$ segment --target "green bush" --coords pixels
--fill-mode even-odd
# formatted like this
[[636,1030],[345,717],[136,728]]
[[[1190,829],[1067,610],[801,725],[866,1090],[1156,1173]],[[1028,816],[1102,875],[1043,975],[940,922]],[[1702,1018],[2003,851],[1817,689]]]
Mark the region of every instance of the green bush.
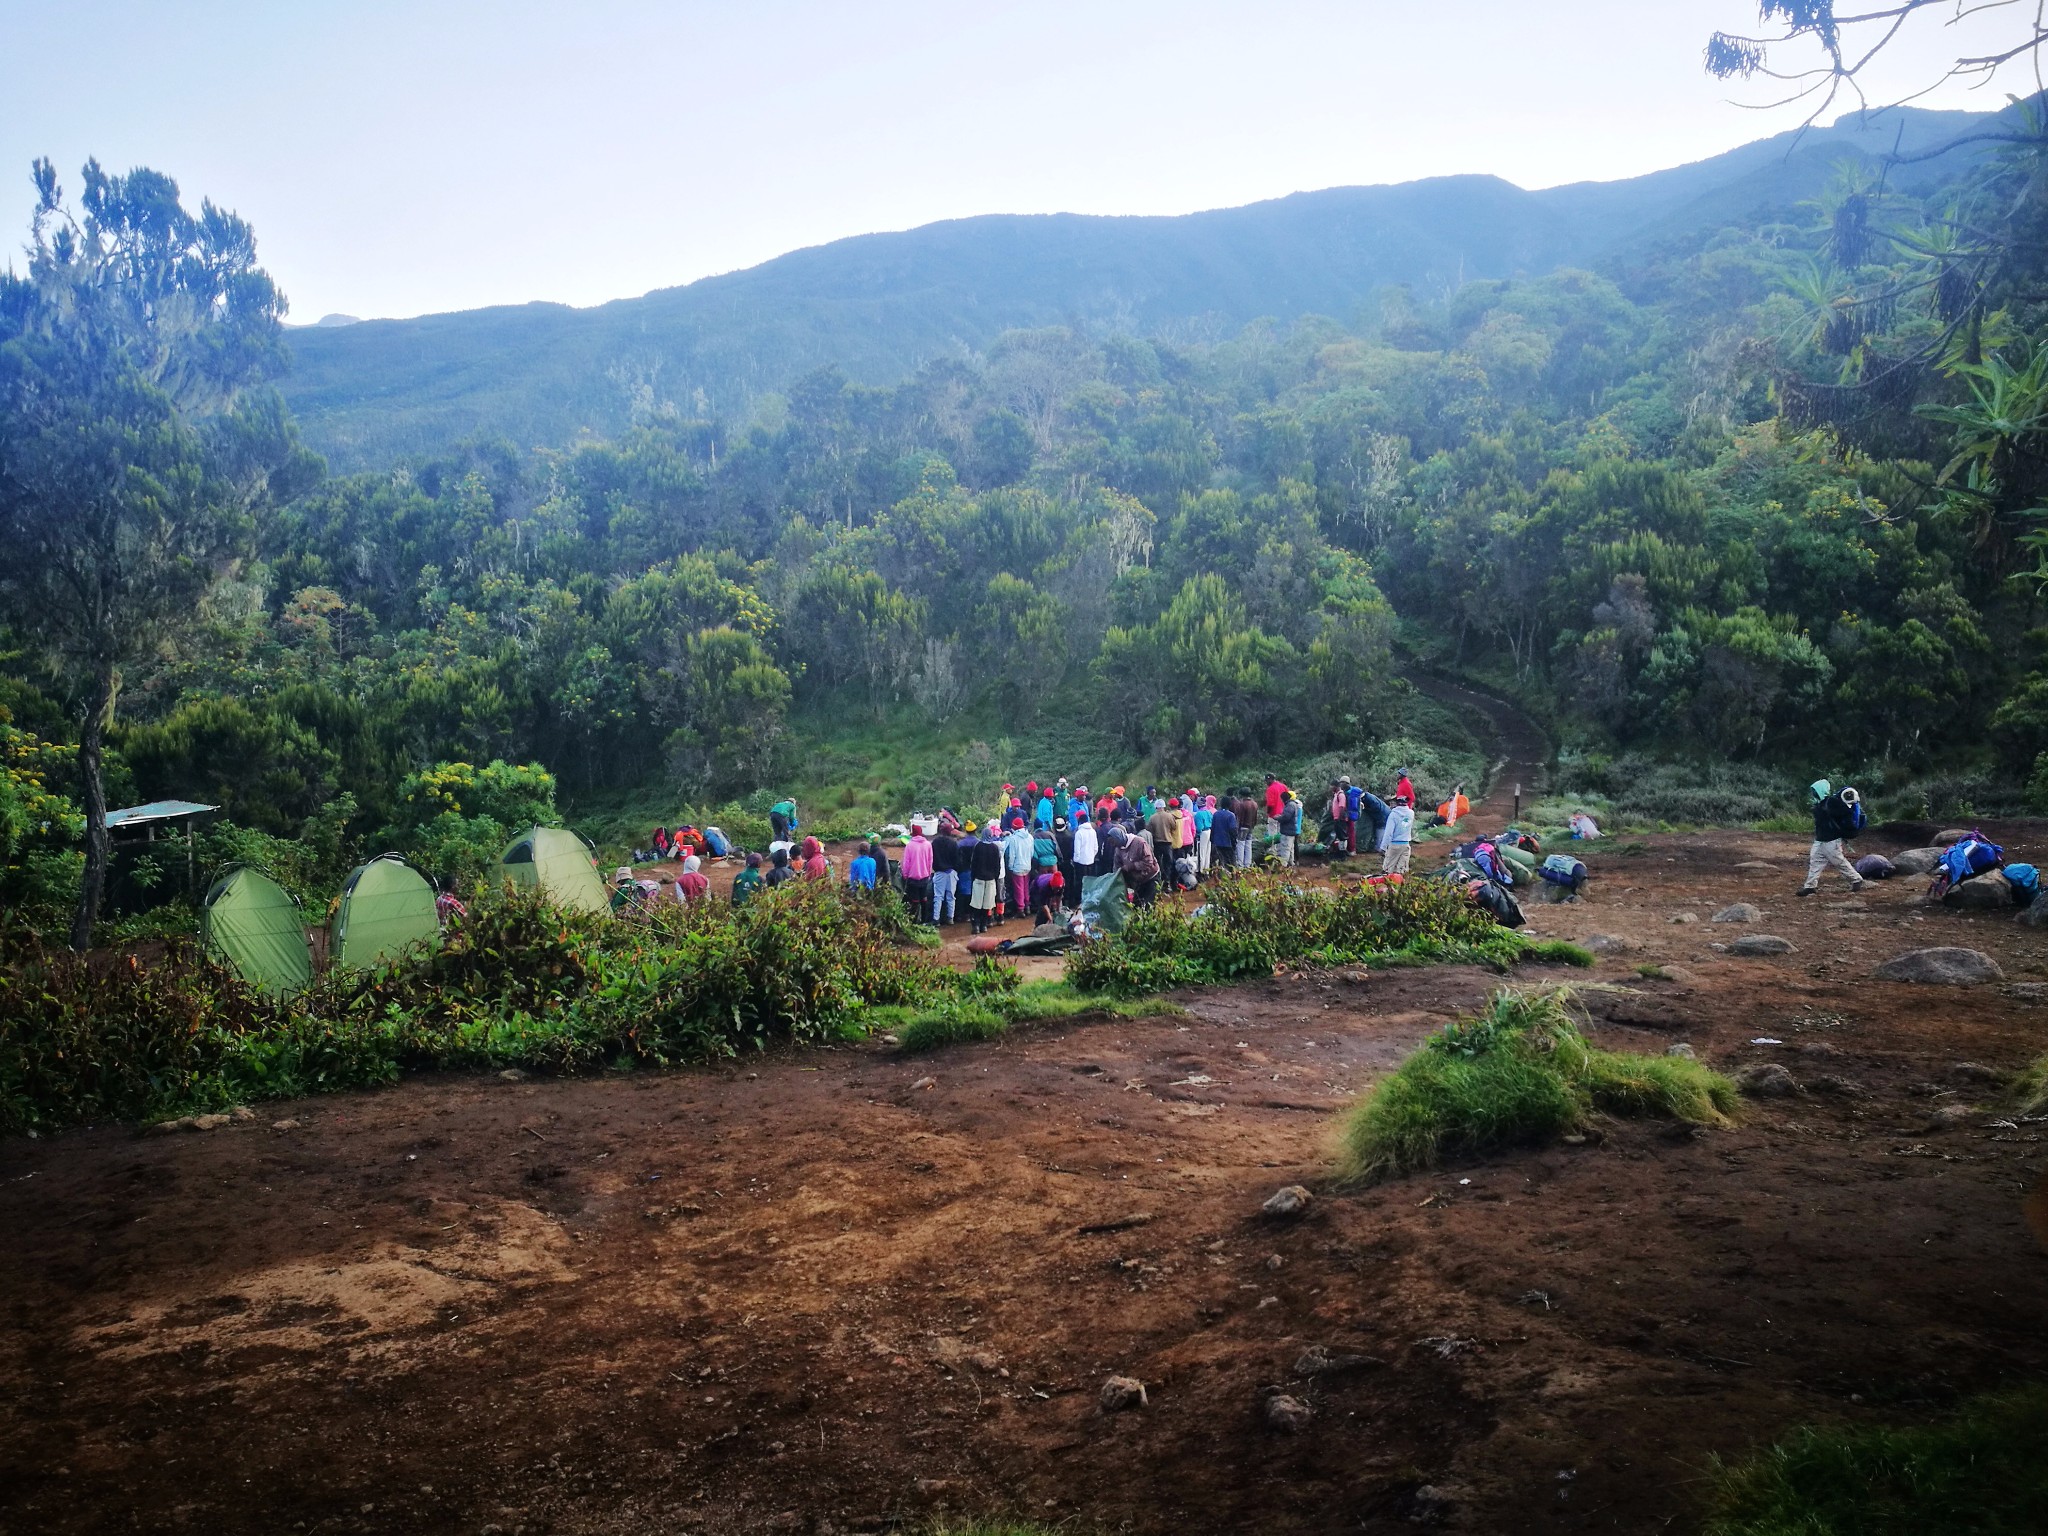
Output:
[[1725,1125],[1737,1101],[1732,1082],[1692,1059],[1627,1055],[1594,1049],[1585,1040],[1562,993],[1502,989],[1476,1018],[1451,1024],[1431,1038],[1350,1112],[1344,1130],[1339,1174],[1348,1182],[1369,1182],[1434,1167],[1445,1157],[1470,1155],[1505,1146],[1546,1140],[1579,1129],[1595,1109],[1625,1116],[1660,1115],[1695,1124]]
[[628,921],[563,913],[528,895],[506,894],[478,903],[441,948],[369,970],[330,972],[297,998],[271,1001],[181,938],[153,958],[76,957],[15,925],[0,928],[0,1131],[107,1118],[148,1118],[176,1111],[388,1082],[407,1068],[506,1066],[568,1072],[623,1060],[660,1065],[720,1058],[782,1042],[820,1043],[859,1029],[871,1006],[941,1003],[991,985],[959,978],[926,951],[905,949],[886,904],[832,886],[795,882],[737,909],[716,902],[658,908]]
[[1616,818],[1626,825],[1750,825],[1802,804],[1803,787],[1783,774],[1757,764],[1694,761],[1662,762],[1640,755],[1609,757],[1596,754],[1562,761],[1558,777],[1558,797],[1568,800],[1576,796],[1595,796],[1611,801]]
[[1937,1536],[1967,1532],[1974,1536],[2034,1536],[2048,1527],[2048,1387],[2037,1386],[1971,1401],[1943,1423],[1911,1428],[1804,1428],[1787,1441],[1731,1466],[1714,1464],[1713,1514],[1704,1525],[1705,1536]]
[[1133,996],[1184,985],[1210,984],[1270,975],[1279,963],[1397,963],[1403,959],[1506,965],[1528,954],[1528,943],[1496,922],[1461,892],[1442,882],[1420,878],[1384,887],[1360,883],[1333,892],[1294,885],[1286,871],[1225,871],[1213,877],[1202,908],[1161,902],[1133,914],[1122,933],[1097,940],[1068,956],[1067,977],[1079,990]]

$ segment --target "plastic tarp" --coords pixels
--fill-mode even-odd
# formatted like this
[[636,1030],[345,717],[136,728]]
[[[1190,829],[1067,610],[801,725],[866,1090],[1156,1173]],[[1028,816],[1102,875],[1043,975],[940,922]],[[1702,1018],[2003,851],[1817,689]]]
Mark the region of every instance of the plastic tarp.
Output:
[[343,888],[332,928],[331,953],[335,966],[362,968],[395,959],[414,944],[436,945],[440,936],[433,889],[424,877],[394,855],[384,855],[356,868]]
[[1119,871],[1101,875],[1084,877],[1081,912],[1091,928],[1107,933],[1122,932],[1128,910],[1125,898],[1126,889],[1124,879]]
[[597,870],[591,849],[581,838],[566,829],[534,827],[512,842],[501,857],[502,876],[518,888],[539,890],[550,903],[567,910],[601,914],[610,912],[610,897]]
[[231,966],[249,983],[274,995],[284,995],[308,985],[312,976],[311,955],[298,903],[274,881],[252,869],[238,869],[218,879],[206,894],[202,912],[202,938],[208,951]]

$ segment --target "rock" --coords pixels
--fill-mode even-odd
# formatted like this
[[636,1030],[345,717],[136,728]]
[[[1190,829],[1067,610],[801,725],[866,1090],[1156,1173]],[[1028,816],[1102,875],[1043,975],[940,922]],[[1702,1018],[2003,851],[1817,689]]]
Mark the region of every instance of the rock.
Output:
[[1376,1357],[1357,1354],[1332,1354],[1324,1345],[1310,1345],[1297,1359],[1294,1366],[1294,1375],[1301,1377],[1333,1375],[1376,1367],[1384,1363]]
[[1284,1259],[1282,1255],[1276,1253],[1269,1255],[1265,1261],[1265,1267],[1270,1271],[1277,1271],[1284,1267]]
[[1277,1393],[1267,1398],[1264,1407],[1264,1418],[1268,1427],[1282,1433],[1294,1433],[1307,1426],[1313,1416],[1311,1408],[1299,1399],[1284,1393]]
[[1928,1129],[1935,1131],[1951,1129],[1967,1124],[1975,1112],[1971,1106],[1959,1104],[1946,1104],[1933,1109],[1928,1122]]
[[1956,909],[1990,911],[2010,909],[2014,905],[2011,882],[1999,870],[1988,870],[1952,887],[1942,898],[1942,905]]
[[1864,1097],[1864,1090],[1852,1080],[1837,1075],[1823,1074],[1808,1078],[1805,1086],[1810,1093],[1841,1097]]
[[1779,936],[1765,934],[1743,935],[1730,944],[1728,951],[1731,955],[1747,957],[1769,957],[1795,953],[1796,947],[1790,941]]
[[1666,1056],[1688,1059],[1697,1059],[1695,1050],[1689,1043],[1679,1042],[1669,1046],[1665,1052]]
[[2048,1002],[2048,983],[2038,982],[2018,982],[2002,988],[2004,994],[2018,1001],[2031,1004]]
[[1737,869],[1755,872],[1776,872],[1777,864],[1768,861],[1758,860],[1741,861],[1732,867]]
[[227,1126],[232,1123],[233,1117],[226,1113],[210,1113],[192,1117],[191,1128],[200,1131],[209,1131]]
[[1592,935],[1581,941],[1582,947],[1596,954],[1610,954],[1626,952],[1636,947],[1632,941],[1621,936],[1602,933]]
[[1145,1385],[1133,1377],[1111,1376],[1103,1383],[1099,1399],[1102,1412],[1113,1413],[1148,1406],[1148,1400]]
[[1759,921],[1762,916],[1760,909],[1750,903],[1735,903],[1724,908],[1715,914],[1711,921],[1718,923],[1753,923]]
[[1452,1509],[1455,1502],[1448,1493],[1434,1486],[1425,1484],[1415,1489],[1409,1497],[1415,1511],[1414,1519],[1423,1522],[1434,1522],[1444,1519]]
[[1786,1068],[1776,1063],[1759,1063],[1741,1069],[1734,1074],[1734,1080],[1741,1092],[1753,1097],[1783,1097],[1799,1093],[1799,1087]]
[[1825,1041],[1809,1041],[1799,1045],[1797,1049],[1802,1056],[1813,1057],[1837,1057],[1842,1054],[1839,1047]]
[[1662,966],[1662,980],[1667,983],[1684,986],[1692,985],[1695,980],[1693,973],[1681,967],[1667,964]]
[[1278,1190],[1263,1203],[1261,1210],[1268,1217],[1287,1219],[1300,1217],[1307,1211],[1313,1199],[1311,1192],[1299,1184],[1286,1186]]
[[1930,847],[1907,850],[1891,856],[1891,862],[1896,873],[1900,875],[1930,875],[1940,860],[1943,849]]
[[303,1122],[295,1118],[283,1118],[272,1122],[271,1129],[278,1132],[285,1132],[294,1131],[301,1128]]
[[1685,911],[1671,915],[1667,920],[1669,923],[1683,925],[1695,924],[1700,920],[1697,913]]
[[1970,1061],[1953,1063],[1948,1069],[1950,1077],[1981,1084],[1996,1085],[2004,1083],[2006,1075],[1986,1065]]
[[1969,831],[1964,829],[1947,829],[1937,833],[1932,841],[1937,848],[1946,848],[1971,835]]
[[1992,958],[1976,950],[1958,947],[1938,946],[1907,951],[1882,963],[1873,972],[1876,979],[1934,985],[1971,985],[2004,980],[2004,972]]
[[515,1068],[508,1068],[497,1074],[500,1079],[507,1082],[520,1082],[525,1080],[526,1075],[522,1070]]
[[231,1119],[237,1122],[244,1122],[253,1121],[256,1117],[254,1111],[246,1106],[235,1106],[229,1112]]
[[936,1078],[931,1076],[923,1076],[909,1084],[910,1091],[914,1092],[932,1089],[936,1086]]
[[178,1133],[194,1129],[194,1118],[187,1116],[159,1122],[150,1127],[150,1133],[160,1135]]
[[2015,920],[2025,926],[2036,929],[2048,927],[2048,890],[2040,890],[2028,906],[2016,914]]

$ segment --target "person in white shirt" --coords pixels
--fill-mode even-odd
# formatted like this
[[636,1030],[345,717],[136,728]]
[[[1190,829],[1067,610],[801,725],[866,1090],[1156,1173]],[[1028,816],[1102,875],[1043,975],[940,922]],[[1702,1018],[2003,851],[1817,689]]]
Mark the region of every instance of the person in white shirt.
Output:
[[1382,868],[1384,874],[1406,876],[1410,867],[1414,821],[1414,812],[1405,798],[1398,798],[1389,813],[1385,831],[1385,849]]
[[1076,872],[1084,875],[1093,873],[1099,850],[1099,843],[1093,822],[1083,819],[1076,827],[1073,833],[1072,862]]

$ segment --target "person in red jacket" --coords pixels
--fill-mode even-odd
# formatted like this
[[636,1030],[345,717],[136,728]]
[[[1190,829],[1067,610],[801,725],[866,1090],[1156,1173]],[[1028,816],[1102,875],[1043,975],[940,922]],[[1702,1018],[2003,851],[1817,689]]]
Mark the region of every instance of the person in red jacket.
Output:
[[1269,775],[1265,791],[1266,829],[1269,836],[1277,836],[1279,832],[1279,821],[1290,791],[1289,787],[1276,777]]
[[1403,801],[1412,806],[1415,802],[1415,792],[1408,770],[1404,768],[1399,771],[1397,783],[1394,792],[1395,798]]

